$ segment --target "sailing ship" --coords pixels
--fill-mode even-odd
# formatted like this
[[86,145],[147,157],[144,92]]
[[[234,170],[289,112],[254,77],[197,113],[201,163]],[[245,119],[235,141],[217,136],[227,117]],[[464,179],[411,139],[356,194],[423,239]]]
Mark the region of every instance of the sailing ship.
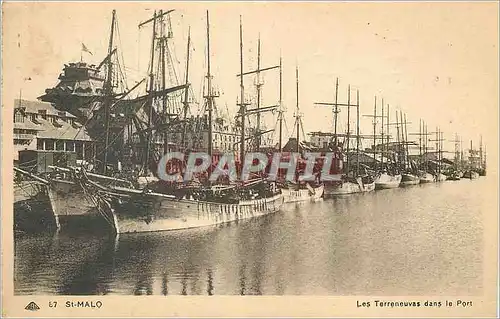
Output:
[[[357,99],[356,104],[351,104],[351,88],[349,84],[348,91],[347,104],[339,103],[338,96],[339,82],[337,77],[335,87],[335,99],[334,103],[319,102],[314,104],[321,105],[328,105],[333,107],[334,119],[333,123],[334,128],[333,139],[331,148],[340,152],[342,157],[343,169],[340,181],[332,181],[325,183],[325,195],[332,196],[345,195],[357,193],[362,193],[372,191],[376,188],[373,178],[368,174],[367,170],[363,166],[363,174],[361,169],[361,165],[359,161],[360,153],[359,110],[359,89],[357,92]],[[356,145],[356,152],[350,152],[351,135],[350,122],[350,113],[351,107],[356,107],[357,112]],[[339,106],[343,106],[347,107],[347,130],[346,134],[337,134],[337,128]],[[356,164],[352,166],[351,161],[354,153],[356,157]],[[341,143],[338,137],[344,137],[344,141]]]
[[[398,158],[402,159],[402,171],[401,186],[405,186],[416,185],[420,183],[420,178],[418,175],[418,170],[415,163],[412,161],[410,161],[408,136],[407,127],[406,114],[404,114],[404,119],[401,111],[399,112],[400,116],[399,117],[401,121],[401,143],[398,143],[398,146],[402,146],[399,150],[399,154]],[[398,140],[400,139],[399,134],[399,127],[398,112],[396,112],[396,120]]]
[[[282,149],[279,150],[282,156],[288,157],[293,156],[299,156],[296,159],[298,162],[294,181],[286,183],[281,183],[281,190],[283,194],[285,203],[292,203],[308,201],[316,201],[323,197],[325,186],[321,183],[317,183],[318,185],[312,185],[307,182],[302,182],[299,180],[298,173],[305,170],[305,164],[301,159],[300,135],[302,124],[302,116],[300,112],[299,101],[299,80],[298,65],[296,68],[296,103],[295,122],[294,129],[296,132],[295,140],[290,139],[288,144],[292,146],[293,142],[295,142],[295,154],[291,153],[289,154],[283,153]],[[283,175],[278,170],[278,178],[282,179]],[[278,120],[282,122],[282,116],[280,113]],[[281,70],[280,72],[280,93],[281,91]],[[281,69],[281,58],[280,60],[280,71]],[[283,127],[280,124],[280,129]]]
[[[387,112],[385,117],[384,114],[384,101],[382,98],[381,133],[381,145],[382,149],[381,156],[381,166],[377,174],[374,179],[375,181],[375,189],[382,189],[399,188],[402,178],[402,176],[399,169],[395,163],[393,155],[393,161],[388,157],[395,154],[389,151],[389,105],[387,105]],[[387,133],[384,134],[384,119],[386,119],[386,129]],[[387,139],[384,143],[384,135],[385,135]],[[384,160],[387,159],[387,162]]]
[[484,147],[484,152],[483,149],[482,137],[481,135],[480,142],[480,147],[479,151],[480,161],[480,166],[477,170],[479,176],[486,176],[486,144]]
[[455,140],[453,141],[455,144],[455,148],[453,165],[451,166],[445,174],[447,180],[456,181],[460,180],[463,175],[463,172],[461,171],[460,150],[460,141],[457,134],[455,134]]
[[434,176],[430,172],[428,156],[428,135],[430,134],[427,130],[427,124],[421,120],[419,124],[421,125],[419,126],[420,152],[419,157],[420,161],[419,170],[418,174],[421,184],[432,183],[435,181]]
[[[278,211],[283,203],[283,196],[275,182],[270,182],[262,178],[249,182],[234,182],[227,185],[212,185],[209,181],[201,185],[197,185],[194,189],[178,183],[169,188],[162,187],[162,181],[155,180],[146,184],[142,189],[136,188],[111,186],[105,187],[86,177],[83,173],[80,178],[85,184],[87,192],[99,200],[103,211],[113,223],[114,228],[117,233],[160,231],[215,225],[264,215]],[[239,118],[240,122],[240,155],[239,160],[236,164],[240,166],[244,162],[246,137],[245,133],[246,107],[244,92],[243,76],[240,76],[241,93]],[[209,121],[214,98],[209,80],[208,93],[205,97],[208,101]],[[243,75],[243,56],[242,25],[240,20],[240,55],[241,75]],[[210,56],[210,31],[209,17],[207,12],[207,55]],[[155,39],[155,23],[157,16],[155,11],[153,19],[153,39]],[[211,79],[209,58],[208,63],[208,71],[207,78]],[[209,156],[212,151],[211,141],[209,138]],[[153,109],[152,98],[149,103]],[[213,124],[209,122],[210,131]]]
[[[160,96],[183,89],[185,85],[158,91],[151,90],[148,94],[132,99],[127,98],[144,80],[139,82],[132,88],[119,93],[113,90],[117,86],[115,78],[123,79],[124,75],[119,72],[123,67],[114,67],[119,61],[115,44],[116,30],[118,23],[115,10],[113,10],[108,50],[108,54],[98,66],[91,65],[81,62],[65,65],[63,72],[59,78],[60,82],[55,88],[47,89],[45,94],[39,98],[43,101],[50,102],[59,110],[66,111],[76,116],[79,122],[87,124],[80,129],[85,129],[96,143],[94,152],[95,160],[93,164],[85,163],[79,169],[92,171],[87,175],[94,180],[104,185],[112,185],[129,186],[137,177],[133,169],[122,170],[122,164],[128,155],[124,136],[132,138],[131,129],[129,123],[132,121],[137,124],[136,129],[139,133],[143,129],[138,115],[152,95]],[[95,200],[87,195],[79,180],[71,170],[58,167],[50,167],[54,170],[45,176],[48,182],[48,196],[56,222],[59,228],[63,219],[70,223],[73,219],[79,222],[83,219],[93,220],[102,217],[97,209]]]

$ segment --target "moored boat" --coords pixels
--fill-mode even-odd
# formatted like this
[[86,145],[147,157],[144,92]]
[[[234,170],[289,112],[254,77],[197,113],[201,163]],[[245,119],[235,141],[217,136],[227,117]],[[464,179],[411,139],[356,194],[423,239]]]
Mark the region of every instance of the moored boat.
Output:
[[455,171],[457,170],[453,171],[447,176],[446,180],[457,181],[461,179],[461,175],[463,175],[459,172],[461,171]]
[[420,179],[419,176],[413,174],[407,173],[403,173],[401,176],[401,184],[399,185],[403,186],[416,185],[420,183]]
[[463,177],[463,178],[472,179],[477,179],[479,176],[480,175],[476,172],[472,170],[468,170],[464,172]]
[[419,179],[421,184],[427,183],[431,183],[434,182],[434,176],[432,174],[425,172],[421,172],[419,175]]
[[178,230],[191,228],[213,226],[257,217],[277,212],[281,207],[284,201],[283,195],[275,183],[263,182],[253,182],[254,186],[260,185],[259,189],[234,186],[223,188],[188,191],[181,189],[175,195],[123,187],[111,187],[105,188],[87,179],[85,183],[88,193],[98,194],[99,200],[103,204],[103,213],[107,215],[108,220],[112,220],[115,232],[119,234],[141,232],[149,232]]
[[296,184],[296,187],[292,186],[287,187],[281,189],[282,195],[283,193],[284,203],[311,201],[319,200],[323,196],[325,188],[323,184],[316,187],[313,187],[306,183],[306,188],[302,188]]
[[386,189],[395,188],[399,187],[400,184],[402,179],[402,175],[400,174],[391,175],[386,172],[381,172],[375,179],[375,189]]
[[434,177],[435,181],[438,182],[446,181],[447,178],[446,175],[445,175],[441,173],[436,173]]
[[346,195],[350,194],[367,192],[375,190],[375,181],[369,176],[360,177],[355,178],[350,178],[344,177],[344,180],[340,182],[330,182],[325,185],[325,195],[330,196]]

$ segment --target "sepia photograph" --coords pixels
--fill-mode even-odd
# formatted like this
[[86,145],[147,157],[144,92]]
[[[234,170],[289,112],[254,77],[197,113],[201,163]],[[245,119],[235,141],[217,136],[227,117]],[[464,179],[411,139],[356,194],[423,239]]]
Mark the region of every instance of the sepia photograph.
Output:
[[330,316],[416,316],[495,317],[498,313],[498,118],[499,64],[498,1],[388,2],[224,2],[70,2],[31,2],[3,1],[2,8],[2,317],[212,316]]

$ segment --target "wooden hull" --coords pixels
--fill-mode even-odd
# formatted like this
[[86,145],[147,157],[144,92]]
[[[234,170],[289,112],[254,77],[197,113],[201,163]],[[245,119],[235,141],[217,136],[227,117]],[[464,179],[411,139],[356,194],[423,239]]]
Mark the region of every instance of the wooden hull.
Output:
[[325,195],[332,196],[347,195],[357,193],[367,192],[375,190],[375,182],[368,183],[364,184],[360,176],[357,180],[357,183],[349,181],[337,184],[329,184],[325,186]]
[[284,201],[283,194],[278,194],[271,197],[255,200],[241,201],[235,204],[208,202],[184,199],[176,199],[169,195],[155,193],[131,195],[128,199],[115,201],[111,203],[113,218],[115,225],[115,231],[120,234],[129,233],[167,231],[210,226],[240,221],[273,213],[279,211]]
[[325,186],[323,185],[312,189],[312,191],[309,189],[303,189],[295,190],[287,188],[281,190],[284,198],[284,203],[302,202],[307,201],[314,201],[320,199],[323,195]]
[[411,174],[402,174],[401,184],[399,185],[404,186],[416,185],[420,183],[420,179],[418,176]]
[[33,193],[28,193],[24,188],[22,196],[16,196],[14,189],[13,217],[14,225],[14,230],[26,232],[36,232],[45,231],[49,229],[56,229],[57,226],[48,198],[46,185],[38,185],[39,189],[33,188]]
[[429,183],[433,183],[434,181],[434,176],[432,174],[428,173],[424,173],[420,175],[419,178],[421,184]]
[[452,173],[450,174],[452,175],[447,176],[446,180],[455,181],[457,181],[461,179],[461,175],[463,175],[459,172],[454,172]]
[[[35,181],[23,181],[18,184],[14,184],[14,203],[33,199],[38,200],[42,200],[46,194],[45,189],[45,185]],[[44,198],[47,200],[49,198]]]
[[80,229],[84,228],[89,229],[106,229],[114,226],[110,217],[104,215],[102,211],[97,208],[100,204],[98,200],[95,196],[86,193],[80,184],[70,180],[53,179],[48,188],[48,195],[55,222],[58,229],[62,229],[66,228],[73,229],[77,228]]
[[464,173],[463,178],[470,179],[476,179],[480,176],[479,175],[477,172],[473,171],[468,171]]
[[376,187],[375,182],[370,183],[364,184],[364,188],[363,188],[362,192],[367,192],[374,191]]
[[325,191],[325,195],[333,196],[342,195],[346,195],[351,194],[358,193],[362,192],[360,187],[357,183],[349,182],[343,182],[342,184],[332,185],[327,185]]
[[375,180],[375,188],[378,189],[383,189],[398,188],[401,182],[402,176],[401,174],[395,175],[390,175],[385,173],[381,173]]
[[441,182],[446,181],[447,177],[443,174],[437,174],[435,177],[435,181],[437,182]]

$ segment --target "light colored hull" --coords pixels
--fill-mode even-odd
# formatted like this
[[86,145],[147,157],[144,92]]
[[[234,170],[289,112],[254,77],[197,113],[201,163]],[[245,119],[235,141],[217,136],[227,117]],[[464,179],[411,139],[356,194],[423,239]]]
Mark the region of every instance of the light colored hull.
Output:
[[420,178],[417,176],[410,174],[402,174],[401,184],[399,185],[404,186],[416,185],[420,183]]
[[447,176],[446,180],[455,181],[459,181],[461,178],[461,174],[459,172],[455,172],[453,173],[449,176]]
[[351,182],[344,182],[341,184],[330,184],[325,187],[325,195],[334,196],[345,195],[370,192],[375,190],[375,182],[370,183],[368,184],[364,184],[362,178],[358,176],[357,183]]
[[447,177],[443,174],[437,174],[435,177],[435,181],[437,182],[441,182],[446,181]]
[[378,189],[386,189],[395,188],[399,187],[399,186],[401,182],[402,176],[401,174],[395,175],[394,176],[383,173],[375,179],[375,188]]
[[464,173],[463,178],[468,179],[475,179],[479,178],[479,174],[478,173],[473,171],[469,171],[469,172]]
[[284,197],[284,203],[302,202],[307,201],[314,201],[320,199],[323,195],[324,191],[324,187],[322,184],[320,187],[312,188],[312,192],[310,189],[302,189],[296,190],[285,188],[287,189],[282,189],[283,199]]
[[374,191],[376,187],[375,184],[375,182],[371,182],[373,183],[365,184],[364,183],[364,187],[362,191],[363,192],[367,192]]
[[341,184],[331,184],[326,186],[325,191],[325,195],[335,196],[338,195],[345,195],[357,193],[361,192],[361,188],[360,187],[357,183],[349,182],[344,182]]
[[420,183],[424,184],[425,183],[433,183],[434,181],[434,177],[433,175],[428,173],[424,173],[419,176],[420,182]]
[[367,192],[375,190],[375,183],[373,182],[368,184],[364,184],[360,178],[358,178],[358,182],[356,183],[348,181],[341,184],[330,184],[325,187],[325,195],[333,196],[344,195],[352,194],[357,193]]
[[258,217],[276,212],[281,208],[284,198],[282,194],[278,194],[272,197],[257,200],[241,201],[236,204],[215,203],[183,199],[178,200],[168,195],[153,193],[155,194],[142,195],[128,199],[124,204],[119,204],[115,203],[111,204],[113,215],[112,217],[115,224],[115,231],[120,234],[129,233],[167,231],[211,226]]

